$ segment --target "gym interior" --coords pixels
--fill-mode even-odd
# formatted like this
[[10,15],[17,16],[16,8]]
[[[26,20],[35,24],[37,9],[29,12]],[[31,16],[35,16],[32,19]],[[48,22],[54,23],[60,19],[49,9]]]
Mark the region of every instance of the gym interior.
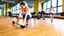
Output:
[[[0,36],[64,36],[64,0],[0,0]],[[30,9],[30,12],[32,16],[30,20],[29,21],[28,27],[22,28],[18,27],[20,26],[16,24],[13,25],[12,23],[14,23],[11,21],[16,21],[17,19],[17,17],[20,12],[20,4],[22,1],[26,1]],[[54,10],[55,10],[55,14],[54,17],[53,22],[50,22],[50,13],[48,12],[51,6],[53,6]],[[19,22],[20,23],[22,23],[21,19]]]

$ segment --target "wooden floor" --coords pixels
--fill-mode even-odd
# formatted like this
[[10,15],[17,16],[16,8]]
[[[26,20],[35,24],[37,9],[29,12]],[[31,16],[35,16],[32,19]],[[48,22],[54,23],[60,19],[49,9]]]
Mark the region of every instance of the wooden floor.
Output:
[[39,19],[40,20],[36,19],[31,19],[29,23],[30,23],[29,26],[23,29],[18,27],[17,25],[13,25],[11,24],[12,18],[4,18],[2,19],[1,17],[0,22],[0,36],[64,36],[64,20],[60,19],[54,19],[53,22],[52,21],[51,23],[49,18],[46,18],[46,20],[43,20],[43,18]]

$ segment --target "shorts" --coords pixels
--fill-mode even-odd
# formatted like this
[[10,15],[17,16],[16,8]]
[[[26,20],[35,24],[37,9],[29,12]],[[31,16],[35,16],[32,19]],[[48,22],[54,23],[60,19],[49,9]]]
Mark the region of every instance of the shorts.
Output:
[[[26,19],[29,20],[30,19],[30,15],[27,15]],[[23,18],[24,19],[26,15],[24,13]]]
[[50,15],[54,15],[55,14],[50,12]]

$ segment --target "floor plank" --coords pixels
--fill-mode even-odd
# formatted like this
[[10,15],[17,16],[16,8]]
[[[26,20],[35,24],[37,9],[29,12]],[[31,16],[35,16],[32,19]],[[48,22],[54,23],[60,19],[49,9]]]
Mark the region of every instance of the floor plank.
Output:
[[60,19],[54,19],[53,22],[52,21],[51,23],[49,18],[45,18],[45,20],[42,19],[44,18],[38,19],[31,19],[29,23],[29,26],[23,29],[18,27],[17,25],[12,25],[11,22],[13,19],[11,18],[3,18],[5,19],[0,19],[0,36],[64,36],[64,20]]

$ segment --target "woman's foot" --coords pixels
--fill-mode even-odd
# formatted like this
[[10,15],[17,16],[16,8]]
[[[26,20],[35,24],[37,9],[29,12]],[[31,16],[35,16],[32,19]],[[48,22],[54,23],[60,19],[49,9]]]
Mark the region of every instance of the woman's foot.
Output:
[[19,24],[17,22],[14,24]]
[[25,25],[28,26],[28,24]]
[[28,24],[26,24],[26,27],[28,27]]
[[50,21],[53,22],[53,20]]
[[12,21],[13,26],[15,23],[15,21]]

